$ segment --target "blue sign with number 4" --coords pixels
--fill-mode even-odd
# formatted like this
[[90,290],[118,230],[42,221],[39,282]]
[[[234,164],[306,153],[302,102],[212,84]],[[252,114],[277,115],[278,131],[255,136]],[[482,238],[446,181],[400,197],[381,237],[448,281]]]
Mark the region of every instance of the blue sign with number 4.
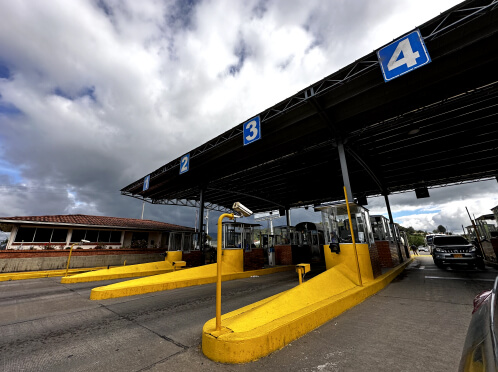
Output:
[[387,46],[379,50],[377,54],[385,82],[389,81],[404,74],[431,62],[431,60],[425,45],[418,29],[409,34],[399,39]]
[[244,146],[253,142],[260,139],[261,137],[261,132],[260,117],[258,116],[243,124],[243,140]]

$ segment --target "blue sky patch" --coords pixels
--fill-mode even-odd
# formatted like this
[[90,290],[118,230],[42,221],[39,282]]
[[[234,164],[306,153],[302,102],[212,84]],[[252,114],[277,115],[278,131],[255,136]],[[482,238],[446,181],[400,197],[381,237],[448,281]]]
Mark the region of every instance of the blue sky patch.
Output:
[[16,115],[21,115],[22,113],[22,111],[20,110],[14,105],[8,102],[5,102],[0,100],[0,115],[7,115],[11,116]]
[[10,178],[12,183],[18,183],[22,182],[22,179],[20,171],[9,163],[0,159],[0,175],[6,175]]
[[4,64],[0,59],[0,78],[7,79],[8,79],[12,76],[11,75],[10,71],[6,64]]
[[430,214],[438,213],[442,210],[438,209],[433,209],[429,210],[425,209],[418,209],[414,210],[403,210],[399,212],[393,213],[393,217],[396,221],[397,218],[409,216],[413,215]]
[[69,100],[74,100],[85,96],[89,96],[93,101],[96,101],[95,93],[95,89],[94,85],[89,87],[85,87],[75,94],[71,94],[58,87],[55,88],[53,93],[61,97],[65,98]]

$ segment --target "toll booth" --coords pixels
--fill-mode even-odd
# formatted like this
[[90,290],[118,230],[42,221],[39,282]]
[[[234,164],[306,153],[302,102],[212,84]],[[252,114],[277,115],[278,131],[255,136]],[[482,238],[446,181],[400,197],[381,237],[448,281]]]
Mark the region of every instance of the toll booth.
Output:
[[296,231],[296,227],[294,226],[288,226],[284,225],[282,226],[278,226],[274,227],[275,236],[276,242],[274,242],[278,245],[282,245],[287,244],[295,245],[299,244],[299,240],[298,238],[299,236]]
[[381,215],[371,215],[370,218],[372,228],[375,241],[383,241],[394,242],[394,237],[387,218]]
[[360,264],[367,265],[371,271],[374,278],[381,274],[381,266],[378,255],[368,209],[354,203],[349,203],[353,233],[351,231],[346,204],[339,204],[315,207],[315,211],[321,212],[323,230],[325,243],[324,248],[327,269],[331,268],[335,259],[334,255],[351,255],[353,250],[352,237],[354,236]]
[[275,246],[279,244],[276,243],[283,241],[280,235],[265,233],[259,231],[260,246],[263,251],[263,256],[264,254],[265,262],[264,260],[265,265],[274,266],[276,265],[276,259]]
[[223,240],[222,245],[223,249],[241,249],[244,251],[243,256],[243,267],[244,271],[262,269],[265,265],[265,253],[260,240],[260,244],[258,248],[255,243],[255,237],[258,236],[258,232],[259,224],[254,224],[229,221],[222,224],[223,236]]
[[394,229],[392,229],[387,218],[381,215],[371,215],[370,219],[377,252],[381,266],[385,268],[391,268],[400,263],[398,251],[397,234],[398,229],[394,225]]
[[199,250],[197,240],[198,242],[198,234],[191,231],[176,231],[174,232],[170,232],[169,239],[168,247],[167,251],[181,251],[187,253],[193,250]]
[[410,257],[409,248],[409,241],[406,232],[402,231],[401,232],[400,225],[395,223],[395,227],[399,236],[400,247],[402,250],[403,259],[407,259]]
[[[306,253],[310,256],[309,261],[301,261],[304,262],[320,263],[319,262],[325,263],[325,259],[323,250],[323,246],[325,243],[324,233],[324,229],[316,224],[311,222],[302,222],[298,224],[297,223],[296,227],[298,247],[301,247],[301,250],[297,251],[303,255]],[[309,254],[307,252],[309,249]]]

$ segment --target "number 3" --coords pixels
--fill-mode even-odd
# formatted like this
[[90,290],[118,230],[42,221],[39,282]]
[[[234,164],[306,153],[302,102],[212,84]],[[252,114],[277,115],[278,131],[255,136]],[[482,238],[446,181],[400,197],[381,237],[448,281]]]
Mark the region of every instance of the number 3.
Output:
[[250,141],[256,138],[258,134],[258,129],[256,128],[257,124],[258,123],[254,120],[246,124],[246,129],[250,131],[252,135],[246,136],[246,140],[249,141]]

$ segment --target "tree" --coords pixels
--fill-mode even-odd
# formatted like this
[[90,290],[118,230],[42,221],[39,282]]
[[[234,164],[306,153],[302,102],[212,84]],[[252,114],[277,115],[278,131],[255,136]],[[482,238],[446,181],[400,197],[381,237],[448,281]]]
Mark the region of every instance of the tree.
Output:
[[423,237],[419,235],[408,235],[409,246],[410,245],[414,245],[416,246],[425,245],[425,242]]
[[437,231],[441,233],[445,233],[446,232],[446,228],[442,225],[440,225],[437,227]]

